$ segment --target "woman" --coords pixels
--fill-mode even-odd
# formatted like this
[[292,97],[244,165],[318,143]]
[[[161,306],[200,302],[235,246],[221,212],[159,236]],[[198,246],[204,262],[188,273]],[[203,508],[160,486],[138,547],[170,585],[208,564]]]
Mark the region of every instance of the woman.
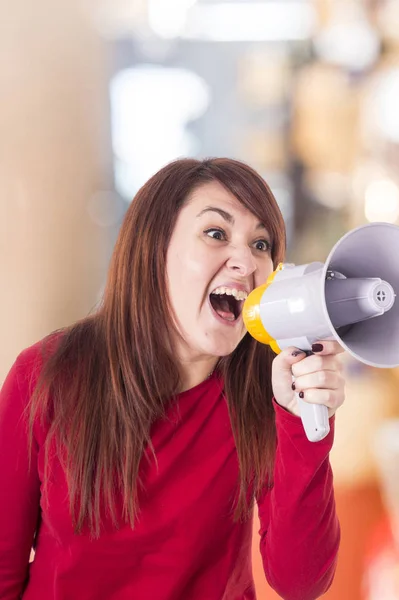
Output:
[[[127,211],[114,251],[103,301],[97,312],[21,353],[3,385],[0,406],[0,595],[1,599],[54,600],[240,600],[256,598],[251,570],[251,517],[256,499],[261,523],[260,544],[267,580],[285,600],[314,600],[332,584],[340,536],[335,510],[329,454],[333,438],[333,417],[329,436],[319,443],[309,443],[304,433],[292,387],[292,372],[306,401],[329,405],[331,418],[343,399],[343,384],[337,355],[341,349],[330,340],[313,349],[319,353],[308,357],[293,347],[274,358],[269,348],[253,340],[245,331],[241,315],[243,300],[252,289],[262,284],[283,256],[285,241],[283,220],[272,193],[259,175],[242,163],[226,159],[199,161],[185,158],[166,166],[143,186]],[[36,551],[34,562],[27,568],[32,544]]]

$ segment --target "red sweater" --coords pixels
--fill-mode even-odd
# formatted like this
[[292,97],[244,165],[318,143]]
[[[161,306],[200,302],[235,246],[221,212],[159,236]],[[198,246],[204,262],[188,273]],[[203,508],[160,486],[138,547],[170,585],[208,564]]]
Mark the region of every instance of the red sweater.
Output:
[[[92,541],[87,534],[74,535],[70,518],[65,475],[56,457],[51,458],[51,477],[46,494],[42,488],[44,465],[43,446],[47,431],[35,423],[32,465],[29,472],[26,427],[23,415],[35,379],[33,365],[39,354],[39,344],[21,353],[9,374],[0,395],[0,599],[5,600],[121,600],[254,600],[255,594],[251,566],[251,522],[235,523],[232,516],[232,504],[237,492],[238,472],[237,455],[221,382],[216,375],[178,396],[178,408],[169,409],[169,419],[157,422],[151,431],[159,469],[143,460],[140,471],[146,490],[140,497],[141,515],[134,531],[126,525],[115,531],[108,523],[99,539]],[[274,488],[258,499],[260,522],[260,548],[267,580],[285,600],[313,600],[326,591],[333,578],[339,541],[339,526],[336,518],[329,454],[333,438],[333,418],[329,436],[321,442],[311,444],[305,436],[300,419],[275,404],[278,439]],[[27,563],[36,530],[36,554],[32,564]]]

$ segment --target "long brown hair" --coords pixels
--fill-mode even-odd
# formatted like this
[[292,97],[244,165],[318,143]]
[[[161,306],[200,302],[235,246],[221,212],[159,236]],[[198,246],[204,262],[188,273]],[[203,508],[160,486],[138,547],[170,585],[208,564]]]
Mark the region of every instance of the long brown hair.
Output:
[[[285,229],[280,211],[269,187],[255,171],[243,163],[228,158],[202,160],[178,159],[159,171],[140,189],[126,213],[114,250],[102,303],[95,313],[63,330],[45,361],[31,402],[29,420],[31,441],[34,421],[38,416],[48,421],[49,427],[45,449],[48,464],[48,449],[52,439],[56,441],[59,457],[65,456],[64,464],[68,479],[71,516],[77,534],[86,523],[94,537],[100,534],[102,501],[106,502],[114,523],[118,527],[115,490],[121,491],[123,502],[123,519],[133,527],[139,510],[138,502],[139,468],[145,449],[152,449],[150,431],[151,424],[164,415],[166,403],[176,394],[179,384],[178,369],[171,350],[174,326],[166,290],[166,257],[168,245],[179,211],[196,188],[211,181],[218,181],[267,226],[272,238],[272,258],[275,265],[283,259],[285,248]],[[222,374],[238,456],[240,472],[235,518],[246,517],[253,499],[272,478],[276,438],[271,386],[271,364],[273,355],[269,347],[259,344],[247,334],[232,354],[221,359],[218,367]]]

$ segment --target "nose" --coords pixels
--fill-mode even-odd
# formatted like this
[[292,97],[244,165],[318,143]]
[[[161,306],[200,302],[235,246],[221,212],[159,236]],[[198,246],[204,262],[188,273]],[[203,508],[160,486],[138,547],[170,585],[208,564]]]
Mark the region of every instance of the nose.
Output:
[[239,247],[235,247],[231,249],[231,254],[227,262],[227,267],[231,270],[243,277],[246,277],[252,274],[256,269],[256,264],[255,259],[250,248],[246,245],[245,247],[244,245]]

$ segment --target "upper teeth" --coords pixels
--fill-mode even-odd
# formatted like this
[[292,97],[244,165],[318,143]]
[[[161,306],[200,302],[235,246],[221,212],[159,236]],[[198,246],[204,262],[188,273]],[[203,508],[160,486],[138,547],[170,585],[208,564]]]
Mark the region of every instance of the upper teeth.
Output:
[[247,292],[235,289],[236,288],[230,288],[222,286],[217,288],[211,293],[220,295],[223,294],[232,295],[238,300],[245,300],[248,296]]

